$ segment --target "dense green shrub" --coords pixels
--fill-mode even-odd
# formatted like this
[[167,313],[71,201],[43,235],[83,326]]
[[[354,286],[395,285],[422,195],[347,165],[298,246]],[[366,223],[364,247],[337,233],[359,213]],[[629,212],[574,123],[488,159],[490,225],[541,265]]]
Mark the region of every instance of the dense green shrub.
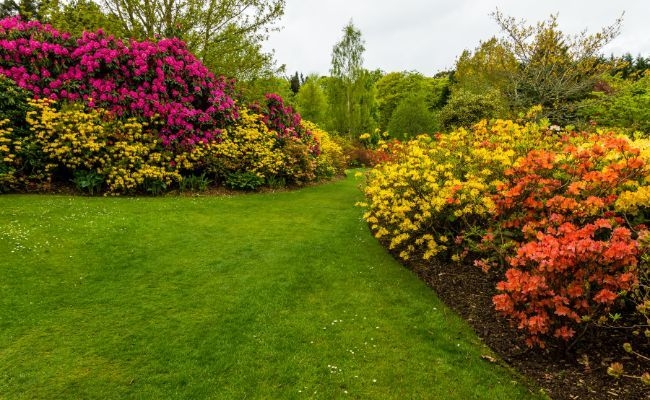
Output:
[[600,126],[607,127],[624,127],[628,132],[640,131],[646,136],[650,136],[650,73],[648,73],[637,81],[624,80],[613,77],[604,78],[596,87],[590,98],[582,101],[578,107],[579,117],[588,122],[593,122]]
[[387,129],[391,136],[396,138],[407,139],[412,138],[420,134],[433,133],[439,129],[439,123],[437,113],[431,112],[428,108],[424,96],[416,94],[407,97],[401,101],[393,112],[390,120]]
[[477,94],[461,89],[453,92],[447,103],[441,110],[439,114],[440,124],[447,129],[458,127],[469,127],[475,123],[483,119],[497,118],[504,115],[506,107],[502,96],[499,91],[494,90],[481,94]]

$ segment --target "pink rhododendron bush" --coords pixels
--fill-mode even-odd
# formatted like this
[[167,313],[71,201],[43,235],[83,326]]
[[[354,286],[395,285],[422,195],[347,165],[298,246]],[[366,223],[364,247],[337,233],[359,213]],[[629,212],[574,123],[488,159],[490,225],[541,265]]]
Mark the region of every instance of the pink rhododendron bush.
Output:
[[[202,182],[199,186],[205,187],[207,181],[228,184],[234,188],[253,189],[265,184],[286,184],[303,183],[316,179],[317,158],[321,155],[320,144],[304,126],[299,116],[277,96],[269,95],[266,103],[249,107],[237,103],[233,82],[214,75],[177,39],[150,41],[124,40],[99,32],[73,37],[36,21],[23,21],[18,18],[0,19],[0,73],[3,87],[14,85],[24,93],[23,101],[48,99],[48,103],[30,102],[23,125],[15,118],[2,124],[0,182],[4,182],[2,190],[42,189],[53,182],[74,180],[79,188],[93,187],[91,191],[120,193],[150,190],[141,186],[153,181],[156,193],[178,184],[179,188],[188,187],[182,181]],[[261,153],[276,153],[266,159],[274,164],[249,171],[246,167],[257,163],[238,165],[222,161],[238,151],[231,146],[223,146],[223,141],[245,148],[253,138],[267,147]],[[147,179],[127,179],[131,184],[113,186],[105,182],[115,182],[115,170],[109,178],[105,168],[108,164],[121,166],[120,176],[147,176]],[[98,164],[98,142],[102,149],[118,158]],[[94,177],[95,184],[77,181],[73,176]],[[131,148],[124,151],[111,151],[118,144]],[[16,103],[16,97],[6,100],[7,105]],[[148,151],[144,159],[142,151],[145,147]],[[70,164],[71,157],[79,162]],[[143,173],[154,170],[158,173]]]

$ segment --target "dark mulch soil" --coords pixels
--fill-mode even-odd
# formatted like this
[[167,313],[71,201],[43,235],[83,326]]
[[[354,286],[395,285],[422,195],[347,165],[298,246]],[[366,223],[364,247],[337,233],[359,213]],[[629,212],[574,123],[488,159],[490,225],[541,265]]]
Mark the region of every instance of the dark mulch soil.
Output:
[[597,399],[650,400],[650,388],[636,379],[624,378],[617,381],[605,373],[611,362],[623,362],[626,374],[639,375],[650,368],[650,364],[626,353],[622,348],[622,343],[629,342],[642,354],[650,354],[650,350],[647,339],[636,336],[629,331],[602,328],[597,332],[588,332],[580,342],[568,350],[563,343],[548,343],[547,349],[530,349],[525,345],[523,335],[494,311],[491,300],[499,277],[495,274],[486,274],[476,267],[470,266],[434,265],[423,265],[411,264],[411,268],[435,291],[444,302],[467,320],[484,342],[498,354],[503,361],[537,384],[547,394],[554,400]]

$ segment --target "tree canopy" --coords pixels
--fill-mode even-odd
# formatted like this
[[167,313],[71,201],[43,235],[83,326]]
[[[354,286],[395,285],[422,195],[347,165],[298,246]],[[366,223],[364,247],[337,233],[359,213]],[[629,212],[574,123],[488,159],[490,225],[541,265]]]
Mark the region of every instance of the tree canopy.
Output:
[[327,82],[331,121],[331,130],[352,135],[357,135],[363,131],[373,130],[375,122],[373,117],[375,105],[374,87],[378,76],[368,71],[363,68],[363,54],[365,50],[365,43],[359,30],[358,30],[351,21],[343,28],[343,38],[332,48],[331,77]]
[[131,37],[144,38],[157,36],[168,37],[178,37],[186,42],[190,50],[198,56],[201,61],[218,74],[241,79],[249,79],[275,70],[273,55],[262,51],[261,44],[267,37],[269,32],[275,29],[275,24],[284,13],[285,0],[146,0],[102,0],[107,11],[118,17],[125,32]]

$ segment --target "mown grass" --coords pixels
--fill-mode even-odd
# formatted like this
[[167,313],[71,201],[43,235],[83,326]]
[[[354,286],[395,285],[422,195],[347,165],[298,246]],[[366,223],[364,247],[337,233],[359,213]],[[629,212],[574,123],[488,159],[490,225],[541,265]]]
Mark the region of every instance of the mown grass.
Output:
[[371,236],[354,203],[361,197],[354,177],[339,182],[292,192],[226,197],[108,198],[0,195],[0,398],[15,399],[89,398],[132,399],[302,399],[513,399],[538,398],[508,370],[480,358],[488,352],[465,324],[448,310],[420,280],[393,260]]

